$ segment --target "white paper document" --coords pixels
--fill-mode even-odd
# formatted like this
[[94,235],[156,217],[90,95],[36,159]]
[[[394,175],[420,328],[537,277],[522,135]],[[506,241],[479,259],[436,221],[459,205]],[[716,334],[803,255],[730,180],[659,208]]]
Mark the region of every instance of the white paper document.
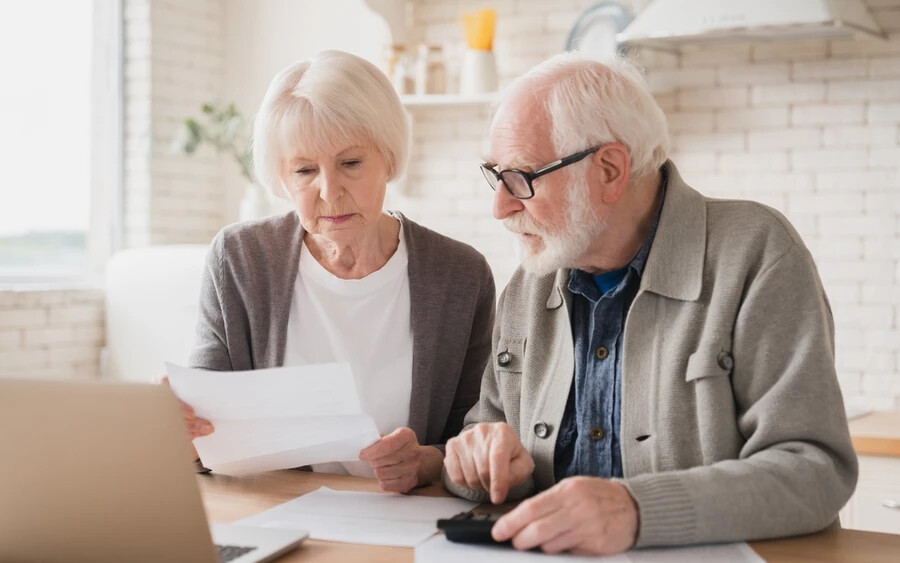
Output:
[[193,442],[205,466],[218,473],[237,475],[328,462],[357,460],[359,452],[380,438],[375,423],[361,408],[354,379],[348,364],[325,364],[285,367],[250,371],[218,372],[187,368],[167,363],[169,381],[176,395],[194,408],[197,416],[210,420],[216,429],[211,435],[197,438]]
[[379,545],[415,547],[437,531],[436,523],[439,518],[449,518],[458,513],[470,510],[477,504],[459,498],[414,496],[386,493],[373,493],[333,490],[322,486],[317,490],[236,523],[243,525],[303,530],[310,532],[310,538],[333,541]]
[[415,563],[456,563],[462,561],[481,561],[519,563],[572,563],[585,561],[613,563],[766,563],[745,543],[738,543],[669,548],[661,548],[634,550],[613,556],[601,557],[584,557],[567,554],[549,555],[537,552],[528,552],[516,551],[509,547],[464,544],[449,542],[444,535],[440,533],[415,548]]

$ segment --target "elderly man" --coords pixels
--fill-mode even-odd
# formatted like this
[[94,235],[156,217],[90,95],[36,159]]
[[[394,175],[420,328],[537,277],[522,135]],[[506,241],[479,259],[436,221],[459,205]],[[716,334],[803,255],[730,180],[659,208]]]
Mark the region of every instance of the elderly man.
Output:
[[832,315],[812,258],[795,230],[779,212],[755,202],[708,199],[687,185],[667,156],[666,120],[637,70],[622,59],[603,64],[567,53],[546,61],[512,84],[493,118],[489,157],[482,170],[495,193],[493,214],[521,240],[522,264],[501,296],[493,337],[493,358],[486,368],[479,401],[467,415],[464,431],[447,444],[444,480],[450,491],[473,500],[499,502],[537,493],[495,523],[492,534],[497,541],[511,539],[516,548],[610,555],[634,547],[759,539],[813,532],[831,524],[855,487],[857,468],[835,372]]

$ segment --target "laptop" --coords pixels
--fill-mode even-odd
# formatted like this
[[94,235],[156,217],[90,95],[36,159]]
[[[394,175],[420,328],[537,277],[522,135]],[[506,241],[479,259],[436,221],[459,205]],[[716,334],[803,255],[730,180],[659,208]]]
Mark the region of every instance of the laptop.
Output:
[[187,433],[183,430],[179,404],[167,386],[132,383],[0,379],[0,561],[21,562],[218,562],[246,563],[271,560],[297,547],[307,534],[299,531],[208,524],[195,477]]

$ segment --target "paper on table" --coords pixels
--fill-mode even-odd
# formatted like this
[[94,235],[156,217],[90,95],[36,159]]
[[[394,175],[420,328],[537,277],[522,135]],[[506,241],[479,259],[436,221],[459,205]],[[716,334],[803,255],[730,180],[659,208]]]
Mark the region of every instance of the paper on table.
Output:
[[438,534],[415,548],[415,563],[456,563],[460,561],[482,561],[520,563],[569,563],[583,561],[610,563],[652,563],[656,562],[677,563],[766,563],[745,543],[737,543],[671,548],[662,548],[635,550],[613,556],[601,557],[582,557],[569,554],[563,554],[554,556],[541,553],[517,551],[507,547],[464,544],[449,542],[443,534]]
[[199,417],[209,419],[216,428],[213,434],[195,439],[194,444],[205,466],[216,472],[235,475],[335,461],[357,461],[359,451],[377,440],[379,435],[373,420],[361,410],[354,379],[348,364],[325,364],[285,367],[250,371],[216,372],[188,368],[166,363],[171,387],[179,398],[192,406]]
[[311,538],[343,542],[412,547],[422,542],[437,531],[436,521],[472,509],[476,504],[459,498],[414,496],[394,494],[338,491],[322,487],[314,491],[238,522],[243,525],[305,530],[309,532]]

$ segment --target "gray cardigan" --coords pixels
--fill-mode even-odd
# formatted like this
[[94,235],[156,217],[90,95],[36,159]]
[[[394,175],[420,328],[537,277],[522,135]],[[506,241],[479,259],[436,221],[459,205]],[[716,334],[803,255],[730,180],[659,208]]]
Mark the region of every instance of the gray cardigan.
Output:
[[[409,424],[420,444],[441,445],[460,431],[465,413],[478,400],[481,377],[489,355],[495,303],[495,289],[491,271],[484,257],[470,246],[438,234],[394,213],[400,221],[408,250],[408,269],[413,342],[412,383]],[[227,226],[212,241],[202,281],[196,345],[188,363],[192,367],[218,371],[238,371],[282,366],[284,358],[288,319],[298,269],[303,230],[295,211],[283,215]]]
[[[668,187],[658,227],[637,294],[627,316],[623,337],[621,445],[625,484],[638,504],[640,524],[637,546],[648,546],[761,539],[814,532],[832,523],[854,489],[858,472],[835,370],[832,314],[811,256],[791,224],[775,210],[754,202],[708,199],[689,187],[668,161]],[[554,451],[573,376],[574,362],[567,269],[539,278],[519,269],[501,295],[493,339],[494,356],[485,373],[480,401],[466,417],[466,423],[508,421],[536,462],[534,475],[512,494],[546,489],[554,484]],[[484,494],[444,480],[448,487],[458,495],[484,501]]]

